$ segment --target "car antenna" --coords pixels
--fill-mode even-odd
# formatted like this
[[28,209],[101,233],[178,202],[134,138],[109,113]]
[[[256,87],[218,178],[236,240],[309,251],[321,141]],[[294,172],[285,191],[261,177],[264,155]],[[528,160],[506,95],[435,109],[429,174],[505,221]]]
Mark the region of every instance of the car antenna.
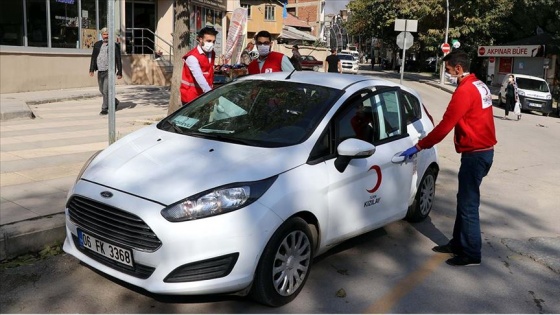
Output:
[[290,79],[292,74],[297,70],[295,69],[291,71],[290,74],[284,79],[286,80]]

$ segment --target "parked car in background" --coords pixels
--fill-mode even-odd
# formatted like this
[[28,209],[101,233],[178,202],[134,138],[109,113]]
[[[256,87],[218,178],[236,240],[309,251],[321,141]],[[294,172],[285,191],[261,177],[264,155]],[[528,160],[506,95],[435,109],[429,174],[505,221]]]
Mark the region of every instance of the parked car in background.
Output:
[[308,55],[304,55],[306,56],[302,56],[302,60],[300,62],[301,65],[303,70],[308,70],[319,71],[323,66],[323,61],[317,60],[314,56]]
[[340,59],[343,72],[344,73],[351,73],[356,74],[358,73],[359,65],[357,60],[351,55],[350,54],[338,53],[337,55]]
[[352,57],[357,61],[360,62],[359,57],[359,52],[355,50],[341,50],[340,53],[344,54],[348,54],[353,56]]
[[157,294],[188,295],[227,293],[248,294],[260,303],[276,307],[291,302],[303,288],[312,268],[313,259],[343,241],[398,220],[420,221],[428,217],[433,204],[439,167],[436,147],[422,150],[410,159],[400,155],[435,127],[418,93],[407,87],[371,77],[297,71],[287,76],[281,72],[245,76],[206,93],[159,122],[129,134],[93,156],[87,161],[69,192],[65,208],[66,230],[64,250],[92,268],[124,282]]
[[506,91],[508,80],[510,75],[513,75],[517,83],[519,99],[522,111],[535,111],[543,113],[545,115],[549,115],[552,111],[552,94],[547,82],[543,79],[538,77],[520,74],[508,74],[505,75],[498,94],[499,103],[501,107],[505,106],[506,98]]

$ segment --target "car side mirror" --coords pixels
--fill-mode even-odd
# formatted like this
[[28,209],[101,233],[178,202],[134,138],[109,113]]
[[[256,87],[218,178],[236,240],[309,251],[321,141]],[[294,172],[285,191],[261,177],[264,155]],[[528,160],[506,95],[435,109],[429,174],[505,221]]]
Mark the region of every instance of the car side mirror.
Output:
[[344,172],[344,171],[352,159],[361,158],[366,158],[374,154],[377,148],[372,144],[368,142],[354,138],[350,138],[345,140],[338,145],[337,150],[338,155],[334,163],[335,167],[340,173]]

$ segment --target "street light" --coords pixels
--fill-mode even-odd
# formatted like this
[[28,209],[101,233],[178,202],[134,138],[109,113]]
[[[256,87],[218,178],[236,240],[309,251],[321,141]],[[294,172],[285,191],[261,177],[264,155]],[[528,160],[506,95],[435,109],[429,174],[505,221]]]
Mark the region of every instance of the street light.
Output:
[[[449,23],[449,0],[446,0],[446,16],[447,14],[446,21],[446,26],[445,39],[444,43],[447,43],[448,41]],[[440,84],[443,85],[444,83],[444,76],[445,68],[443,62],[442,63],[441,67],[440,80]]]

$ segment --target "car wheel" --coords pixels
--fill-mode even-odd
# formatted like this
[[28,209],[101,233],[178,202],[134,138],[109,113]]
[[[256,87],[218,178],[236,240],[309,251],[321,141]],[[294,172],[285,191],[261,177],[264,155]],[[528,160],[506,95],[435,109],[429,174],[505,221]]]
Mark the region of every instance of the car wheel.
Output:
[[418,222],[423,220],[428,216],[431,211],[433,205],[435,193],[437,173],[433,168],[428,168],[425,173],[421,181],[419,186],[414,200],[412,204],[409,208],[405,220],[412,222]]
[[313,69],[313,71],[318,72],[319,70],[319,66],[314,66]]
[[309,226],[302,218],[292,218],[282,224],[273,235],[265,248],[258,264],[251,292],[251,296],[260,303],[274,307],[285,305],[294,299],[302,289],[309,275],[312,258],[313,257],[312,236]]

